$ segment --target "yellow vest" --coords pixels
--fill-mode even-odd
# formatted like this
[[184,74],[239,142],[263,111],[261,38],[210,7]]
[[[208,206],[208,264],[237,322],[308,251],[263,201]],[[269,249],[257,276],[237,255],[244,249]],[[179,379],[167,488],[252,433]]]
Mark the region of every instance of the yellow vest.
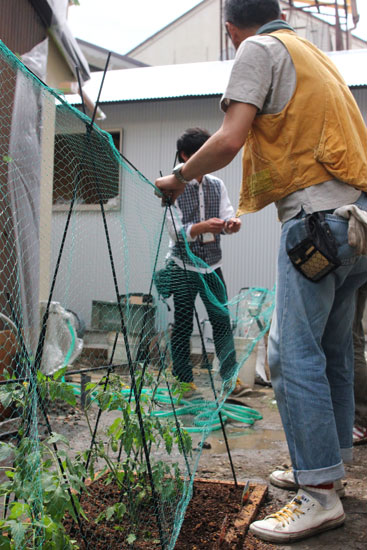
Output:
[[359,189],[367,191],[367,130],[360,111],[348,87],[329,58],[309,42],[297,36],[293,31],[280,30],[270,33],[285,45],[293,61],[297,79],[295,91],[292,98],[281,112],[276,114],[264,114],[256,116],[244,147],[242,185],[237,216],[259,210],[272,202],[277,201],[298,190],[333,179],[339,180]]

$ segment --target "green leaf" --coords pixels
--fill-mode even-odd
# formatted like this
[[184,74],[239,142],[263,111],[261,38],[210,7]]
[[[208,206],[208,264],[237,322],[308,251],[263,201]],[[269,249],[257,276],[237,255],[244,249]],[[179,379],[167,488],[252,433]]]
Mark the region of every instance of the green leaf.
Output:
[[0,462],[5,460],[7,458],[12,454],[14,450],[14,446],[10,444],[0,442]]
[[11,156],[7,155],[3,155],[3,162],[7,163],[11,163],[13,160]]
[[53,380],[58,380],[64,376],[67,370],[67,367],[65,367],[57,371],[53,376]]
[[173,437],[169,431],[167,430],[163,435],[163,436],[165,443],[166,450],[168,454],[171,454],[173,442]]
[[0,392],[0,401],[4,409],[5,409],[10,406],[16,396],[14,391],[14,393],[10,391],[5,390]]
[[43,488],[44,493],[53,493],[55,490],[57,481],[53,473],[49,472],[43,472],[41,476],[42,490]]
[[99,405],[102,410],[103,411],[107,409],[108,409],[111,400],[111,396],[106,392],[107,393],[98,396],[98,399]]
[[3,550],[9,550],[11,549],[10,540],[8,537],[0,536],[0,549]]
[[146,498],[147,497],[147,493],[145,489],[142,489],[136,496],[136,502],[139,503],[143,502]]
[[58,521],[63,517],[65,508],[67,507],[69,500],[69,495],[59,485],[53,493],[50,501],[47,505],[47,510],[49,514],[53,520]]
[[45,470],[49,470],[52,465],[53,465],[53,461],[50,459],[46,459],[43,464],[43,469]]
[[29,526],[30,525],[25,525],[16,521],[10,520],[8,521],[9,525],[11,529],[11,533],[13,538],[14,538],[15,548],[23,548],[23,544],[26,532]]
[[108,521],[114,516],[115,512],[115,506],[112,506],[107,508],[105,513],[107,521]]
[[127,539],[127,543],[131,545],[134,543],[137,538],[135,534],[132,533],[128,535]]
[[19,518],[20,516],[25,515],[23,514],[28,515],[29,511],[29,505],[25,503],[18,502],[14,502],[11,506],[9,517],[10,520],[15,520]]
[[115,505],[115,514],[117,519],[119,520],[123,519],[122,518],[125,514],[127,510],[126,505],[123,503],[118,503],[116,504]]
[[62,435],[55,432],[53,432],[51,437],[48,439],[48,443],[51,444],[55,443],[62,442],[69,446],[69,442],[67,438]]
[[50,399],[54,401],[54,400],[59,399],[67,403],[72,406],[76,406],[76,397],[74,393],[73,387],[63,382],[55,381],[49,381],[49,393]]
[[100,523],[105,517],[105,512],[101,512],[96,518],[95,520],[94,520],[96,524]]

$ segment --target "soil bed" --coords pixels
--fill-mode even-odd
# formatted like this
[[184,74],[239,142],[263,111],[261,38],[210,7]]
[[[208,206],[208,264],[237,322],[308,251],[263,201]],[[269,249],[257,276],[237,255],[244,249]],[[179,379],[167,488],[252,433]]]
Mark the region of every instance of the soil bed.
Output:
[[[244,509],[241,505],[243,489],[243,484],[236,487],[232,484],[200,481],[194,481],[194,494],[187,508],[181,531],[175,546],[175,550],[196,550],[222,548],[226,547],[218,544],[231,531],[236,531],[234,526],[239,514]],[[88,487],[88,494],[82,495],[81,504],[90,522],[83,521],[83,530],[89,547],[95,550],[104,550],[111,548],[142,550],[152,550],[161,548],[155,513],[152,504],[147,508],[140,508],[138,513],[141,536],[134,542],[133,546],[129,545],[126,540],[129,534],[134,532],[127,515],[118,523],[102,521],[96,524],[94,520],[105,508],[119,501],[121,493],[119,489],[115,484],[105,485],[102,480],[97,480]],[[66,519],[66,528],[72,538],[76,539],[82,550],[84,546],[79,529],[71,520]],[[246,549],[261,549],[263,545],[246,540]],[[242,525],[238,540],[243,540],[243,534],[247,527]],[[254,508],[250,497],[245,506]],[[175,512],[174,507],[171,512],[172,522]],[[233,548],[238,547],[235,543]]]

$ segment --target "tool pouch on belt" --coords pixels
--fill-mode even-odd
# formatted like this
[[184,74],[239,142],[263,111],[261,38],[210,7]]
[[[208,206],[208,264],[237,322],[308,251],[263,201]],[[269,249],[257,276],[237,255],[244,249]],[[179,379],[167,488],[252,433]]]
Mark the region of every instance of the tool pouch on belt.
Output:
[[341,263],[337,256],[338,248],[337,243],[322,212],[316,212],[305,217],[299,220],[304,226],[303,236],[298,242],[294,243],[294,237],[292,240],[292,231],[299,233],[296,223],[288,232],[286,245],[287,253],[295,268],[308,279],[314,282],[317,282],[341,265]]

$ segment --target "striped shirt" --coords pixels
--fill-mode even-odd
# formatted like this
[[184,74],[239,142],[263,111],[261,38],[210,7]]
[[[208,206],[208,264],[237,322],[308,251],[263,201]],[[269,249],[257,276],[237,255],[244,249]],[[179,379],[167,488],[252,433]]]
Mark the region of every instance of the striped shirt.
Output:
[[[211,175],[205,175],[200,183],[194,179],[186,185],[184,193],[178,197],[172,209],[172,217],[168,213],[167,224],[170,237],[169,251],[167,257],[173,260],[181,269],[185,265],[187,269],[203,273],[211,272],[220,267],[222,256],[220,245],[220,234],[211,235],[207,233],[196,237],[191,237],[191,227],[195,224],[213,218],[218,218],[224,220],[234,217],[235,213],[228,196],[227,190],[222,180]],[[200,258],[199,262],[200,268],[191,261],[187,254],[183,235],[185,235],[191,251],[196,257]],[[215,241],[205,243],[206,237]],[[179,236],[179,242],[176,241]]]

